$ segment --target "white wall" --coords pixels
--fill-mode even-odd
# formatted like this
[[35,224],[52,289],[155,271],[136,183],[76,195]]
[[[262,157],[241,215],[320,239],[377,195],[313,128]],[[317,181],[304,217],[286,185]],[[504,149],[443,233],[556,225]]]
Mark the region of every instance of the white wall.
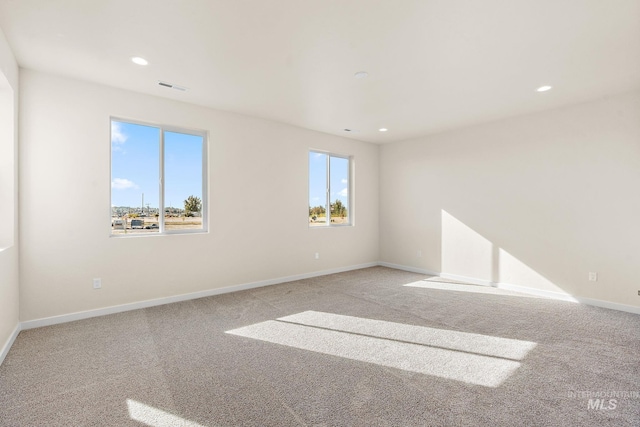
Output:
[[[378,146],[323,134],[281,124],[21,69],[21,99],[20,220],[23,227],[21,234],[21,293],[20,316],[23,321],[288,276],[378,261]],[[150,122],[210,131],[209,168],[210,232],[205,234],[118,238],[110,237],[110,115]],[[327,229],[308,229],[308,151],[310,147],[355,156],[355,226]],[[102,277],[102,290],[92,290],[93,277]],[[314,252],[321,252],[320,260],[314,260]]]
[[[385,146],[381,148],[380,233],[381,261],[476,279],[482,282],[499,282],[639,307],[640,271],[640,92],[633,92],[581,105],[510,119]],[[598,282],[587,281],[589,271],[598,273]]]
[[18,327],[19,309],[19,277],[17,206],[17,140],[18,78],[18,66],[2,31],[0,29],[0,364]]
[[[381,261],[493,282],[507,283],[638,307],[637,279],[640,275],[640,228],[637,224],[640,200],[640,91],[585,104],[516,118],[380,147],[275,123],[23,69],[20,76],[20,224],[20,319],[24,321],[306,273]],[[109,238],[110,170],[109,116],[210,130],[210,230],[209,234],[118,238]],[[307,157],[309,147],[355,156],[355,227],[309,230],[307,222]],[[90,286],[92,277],[102,277],[103,289],[96,291]],[[589,270],[600,274],[597,283],[586,281]],[[13,294],[17,292],[17,273],[9,275]],[[15,325],[16,309],[12,309],[8,325]],[[321,260],[313,260],[314,252],[321,252]]]

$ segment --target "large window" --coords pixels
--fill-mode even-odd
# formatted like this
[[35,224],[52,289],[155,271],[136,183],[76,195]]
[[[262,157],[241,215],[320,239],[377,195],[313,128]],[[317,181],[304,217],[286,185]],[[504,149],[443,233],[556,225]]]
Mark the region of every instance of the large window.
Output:
[[351,161],[349,157],[314,151],[309,151],[309,225],[313,227],[317,226],[348,225],[352,224],[351,195]]
[[207,230],[206,169],[206,158],[207,140],[204,132],[152,125],[116,119],[111,119],[111,235],[118,235],[198,232]]

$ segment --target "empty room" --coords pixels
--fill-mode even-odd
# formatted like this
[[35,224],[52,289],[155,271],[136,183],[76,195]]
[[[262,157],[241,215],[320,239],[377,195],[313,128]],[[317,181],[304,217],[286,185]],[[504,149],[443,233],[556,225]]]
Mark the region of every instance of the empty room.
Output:
[[405,0],[0,0],[0,426],[188,426],[640,426],[640,0],[487,1]]

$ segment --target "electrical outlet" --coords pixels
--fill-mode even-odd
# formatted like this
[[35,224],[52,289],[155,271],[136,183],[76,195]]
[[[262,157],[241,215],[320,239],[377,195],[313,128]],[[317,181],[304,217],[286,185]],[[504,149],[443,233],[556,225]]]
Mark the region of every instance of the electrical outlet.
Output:
[[416,256],[419,258],[423,257],[422,256],[422,251],[420,250],[418,250]]
[[101,287],[101,279],[99,278],[94,278],[93,281],[93,288],[96,289],[100,289]]
[[597,273],[595,272],[589,272],[589,281],[597,281]]
[[315,253],[315,258],[316,260],[320,259],[320,256],[318,252]]

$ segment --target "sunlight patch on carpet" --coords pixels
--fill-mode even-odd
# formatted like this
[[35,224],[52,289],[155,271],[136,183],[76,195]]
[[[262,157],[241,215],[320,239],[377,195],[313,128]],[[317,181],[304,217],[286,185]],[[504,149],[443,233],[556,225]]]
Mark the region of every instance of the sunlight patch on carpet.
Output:
[[522,359],[536,344],[531,342],[421,327],[361,318],[309,311],[228,331],[226,333],[291,347],[407,371],[489,387],[497,387],[514,373],[521,364],[514,359]]
[[185,419],[145,404],[131,399],[127,399],[127,403],[129,415],[132,420],[137,421],[152,427],[205,427],[200,424]]
[[429,279],[419,281],[403,285],[403,286],[410,287],[430,289],[473,293],[506,296],[510,296],[528,298],[542,298],[547,299],[547,297],[510,291],[489,286],[466,284],[447,282],[441,281],[442,279],[435,280]]
[[313,311],[307,311],[301,313],[276,319],[281,321],[334,330],[411,343],[508,359],[521,360],[537,345],[533,342],[450,330],[426,327],[372,319]]

